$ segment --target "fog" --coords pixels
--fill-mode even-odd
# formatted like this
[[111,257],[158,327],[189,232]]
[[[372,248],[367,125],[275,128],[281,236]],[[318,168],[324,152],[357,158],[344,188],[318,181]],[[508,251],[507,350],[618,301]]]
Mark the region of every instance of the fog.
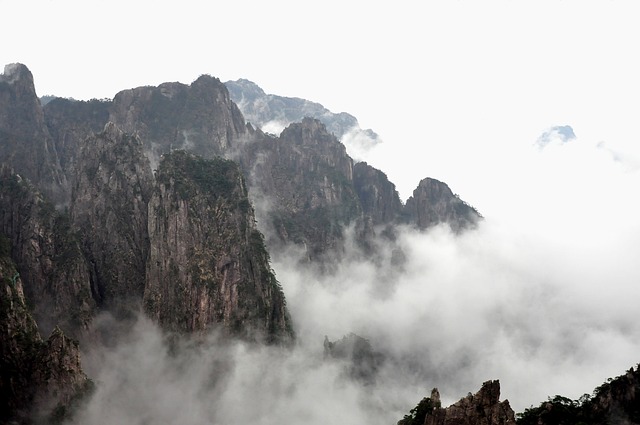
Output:
[[[297,334],[294,348],[261,347],[223,341],[213,332],[204,342],[169,341],[154,324],[142,317],[113,343],[84,353],[83,361],[98,390],[76,418],[75,423],[134,424],[154,423],[217,424],[253,423],[356,424],[393,424],[438,386],[445,406],[478,389],[485,380],[500,379],[503,399],[508,399],[516,412],[559,394],[575,399],[640,362],[640,329],[637,306],[640,293],[640,264],[638,260],[640,204],[637,193],[640,181],[638,167],[601,146],[575,138],[554,140],[551,133],[546,144],[533,143],[517,162],[508,166],[512,173],[497,187],[479,228],[456,236],[444,224],[422,233],[401,227],[393,244],[382,238],[377,240],[380,256],[367,259],[349,242],[347,252],[330,273],[320,274],[314,267],[301,265],[299,251],[272,252],[272,265],[284,290]],[[350,379],[346,363],[323,356],[323,339],[337,340],[351,331],[366,338],[386,358],[371,385]]]

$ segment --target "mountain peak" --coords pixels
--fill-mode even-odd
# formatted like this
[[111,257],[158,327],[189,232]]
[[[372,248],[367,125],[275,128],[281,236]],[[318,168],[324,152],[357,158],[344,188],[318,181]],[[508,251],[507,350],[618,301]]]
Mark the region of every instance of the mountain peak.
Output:
[[28,79],[33,85],[33,78],[32,74],[29,70],[24,64],[18,63],[14,63],[5,65],[3,74],[0,74],[0,82],[6,82],[12,84],[20,80]]

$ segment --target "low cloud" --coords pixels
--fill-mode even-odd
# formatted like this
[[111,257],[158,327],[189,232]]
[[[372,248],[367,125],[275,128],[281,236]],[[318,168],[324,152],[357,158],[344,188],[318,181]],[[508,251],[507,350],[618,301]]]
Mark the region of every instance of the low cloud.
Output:
[[[199,343],[170,340],[144,317],[109,346],[85,354],[85,362],[99,390],[76,418],[76,423],[218,423],[393,424],[436,386],[447,405],[476,390],[488,379],[500,379],[503,395],[517,412],[558,393],[575,399],[640,361],[640,327],[637,322],[637,301],[640,297],[640,269],[637,264],[637,248],[640,243],[640,205],[634,194],[640,182],[639,171],[623,167],[602,149],[587,144],[573,143],[530,151],[529,161],[513,168],[508,191],[502,188],[502,209],[490,211],[478,229],[454,236],[445,225],[423,233],[401,227],[394,243],[379,239],[379,256],[373,261],[351,247],[330,272],[323,274],[299,261],[298,252],[272,252],[273,267],[285,292],[299,340],[293,350],[225,342],[213,334]],[[323,336],[335,341],[351,331],[365,337],[385,358],[372,385],[350,380],[343,361],[323,358]],[[397,263],[399,249],[405,261]]]

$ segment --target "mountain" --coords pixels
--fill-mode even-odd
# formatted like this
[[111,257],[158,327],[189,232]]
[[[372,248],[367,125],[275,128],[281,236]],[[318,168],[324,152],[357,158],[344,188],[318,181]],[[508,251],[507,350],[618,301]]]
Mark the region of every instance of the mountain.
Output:
[[417,188],[413,191],[413,195],[407,200],[403,213],[406,219],[409,223],[413,223],[420,229],[425,229],[441,223],[447,223],[454,231],[458,232],[472,227],[478,222],[481,217],[477,210],[469,205],[454,194],[446,184],[435,179],[429,178],[425,178],[419,184]]
[[[37,99],[32,75],[23,64],[8,65],[0,79],[0,226],[3,247],[6,330],[2,350],[8,372],[1,377],[9,420],[31,423],[21,412],[40,410],[40,393],[47,412],[65,416],[88,380],[80,365],[78,344],[66,334],[92,347],[102,340],[105,315],[124,322],[143,313],[169,334],[202,336],[215,331],[227,339],[292,347],[297,333],[282,290],[271,267],[271,257],[299,248],[303,261],[325,271],[344,254],[351,237],[365,256],[375,252],[374,238],[401,225],[421,231],[442,222],[461,232],[480,215],[456,197],[445,184],[422,183],[405,206],[383,171],[353,160],[338,137],[322,121],[307,116],[288,124],[277,137],[247,123],[224,83],[205,74],[190,84],[172,83],[122,90],[111,100],[78,101],[55,98],[42,105]],[[371,361],[355,368],[353,373],[369,379]],[[343,116],[346,131],[355,123]],[[377,371],[378,354],[368,353],[374,362]],[[339,359],[344,349],[332,351]]]
[[320,104],[304,99],[267,94],[255,83],[245,79],[240,79],[235,81],[226,81],[225,85],[229,91],[231,98],[238,106],[247,121],[265,132],[279,133],[286,127],[292,123],[299,122],[308,117],[316,119],[324,124],[328,132],[334,135],[339,140],[346,142],[345,138],[360,143],[364,149],[381,142],[378,135],[370,129],[363,130],[355,117],[345,112],[333,113]]

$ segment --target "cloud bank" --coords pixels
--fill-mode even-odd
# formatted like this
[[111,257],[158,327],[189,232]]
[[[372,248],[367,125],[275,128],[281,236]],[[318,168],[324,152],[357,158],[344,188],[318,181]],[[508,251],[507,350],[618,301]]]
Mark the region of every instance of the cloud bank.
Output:
[[[85,362],[99,388],[74,423],[218,423],[393,424],[434,387],[438,387],[446,405],[478,389],[487,379],[500,379],[503,395],[517,412],[558,393],[575,399],[640,361],[640,327],[637,320],[637,304],[640,297],[640,270],[637,255],[640,238],[639,170],[624,166],[605,149],[576,140],[571,144],[548,145],[542,151],[532,145],[526,162],[512,165],[513,173],[501,190],[500,209],[490,211],[478,229],[455,237],[445,225],[423,233],[401,228],[394,244],[379,239],[380,256],[374,260],[362,257],[355,249],[349,250],[331,273],[322,274],[301,265],[295,253],[272,253],[274,270],[284,289],[299,339],[294,349],[227,344],[213,334],[198,343],[169,339],[143,317],[110,345],[85,355]],[[351,331],[365,337],[386,357],[372,385],[366,385],[348,378],[345,362],[323,358],[323,336],[335,341]]]

